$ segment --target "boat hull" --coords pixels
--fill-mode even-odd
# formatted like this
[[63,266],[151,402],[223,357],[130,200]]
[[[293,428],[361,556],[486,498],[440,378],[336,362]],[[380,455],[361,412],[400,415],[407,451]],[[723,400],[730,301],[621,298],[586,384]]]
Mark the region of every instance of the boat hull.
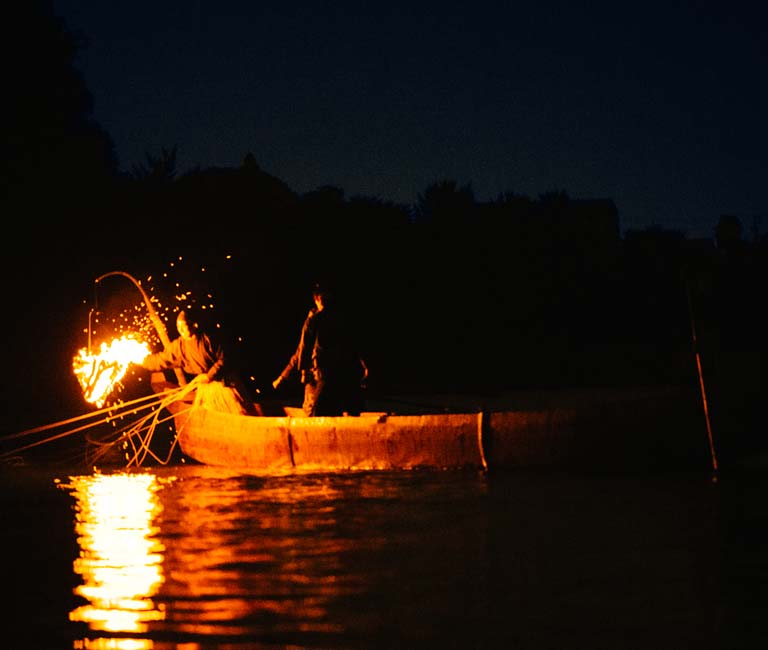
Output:
[[685,466],[706,468],[709,462],[705,423],[692,395],[675,390],[666,390],[652,393],[630,393],[622,398],[555,407],[405,415],[378,413],[349,417],[247,416],[214,411],[181,403],[175,405],[175,423],[179,444],[186,455],[201,463],[259,472],[410,469],[425,468],[464,468],[487,469],[564,467],[611,471],[632,469],[645,470]]
[[306,470],[349,469],[409,469],[421,467],[484,467],[479,414],[389,416],[377,414],[354,417],[278,417],[246,416],[217,412],[194,407],[176,416],[176,426],[179,443],[185,454],[205,464],[271,471],[298,468]]

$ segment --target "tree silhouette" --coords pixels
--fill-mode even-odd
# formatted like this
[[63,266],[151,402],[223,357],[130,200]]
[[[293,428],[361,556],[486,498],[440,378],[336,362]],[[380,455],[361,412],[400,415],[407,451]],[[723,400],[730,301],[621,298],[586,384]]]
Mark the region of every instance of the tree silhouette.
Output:
[[430,222],[440,224],[457,224],[469,219],[471,212],[475,205],[474,194],[470,183],[459,189],[455,180],[444,180],[428,186],[423,194],[419,194],[414,212],[417,220],[423,222]]
[[0,160],[0,196],[16,214],[25,214],[30,217],[19,222],[34,225],[42,210],[46,210],[48,219],[63,221],[74,212],[81,213],[100,200],[100,193],[116,174],[117,161],[112,140],[92,118],[92,98],[73,63],[77,53],[85,44],[85,40],[68,31],[61,20],[53,14],[51,1],[30,0],[11,4],[6,10],[0,34],[0,55],[7,71],[3,78],[5,119],[0,122],[0,138],[3,144]]
[[178,147],[176,145],[171,149],[161,148],[160,156],[152,156],[149,152],[145,152],[145,164],[133,164],[130,176],[135,180],[147,183],[158,184],[165,184],[171,182],[175,179],[177,172],[177,151]]
[[715,230],[715,237],[718,248],[724,251],[733,250],[739,248],[742,244],[742,233],[743,229],[741,221],[734,215],[721,215]]

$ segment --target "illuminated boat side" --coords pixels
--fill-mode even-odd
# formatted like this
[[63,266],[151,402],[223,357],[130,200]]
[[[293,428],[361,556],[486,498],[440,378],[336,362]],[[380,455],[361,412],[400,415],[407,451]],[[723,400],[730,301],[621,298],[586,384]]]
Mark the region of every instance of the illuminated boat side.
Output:
[[[179,445],[186,456],[200,463],[257,472],[289,471],[388,470],[430,468],[441,469],[464,468],[482,470],[540,468],[559,468],[613,471],[631,469],[643,470],[682,466],[707,470],[707,451],[701,412],[696,409],[695,396],[678,389],[661,389],[586,403],[542,408],[522,408],[456,413],[397,414],[377,413],[338,417],[257,416],[218,412],[183,401],[172,405]],[[299,409],[287,409],[294,415]]]

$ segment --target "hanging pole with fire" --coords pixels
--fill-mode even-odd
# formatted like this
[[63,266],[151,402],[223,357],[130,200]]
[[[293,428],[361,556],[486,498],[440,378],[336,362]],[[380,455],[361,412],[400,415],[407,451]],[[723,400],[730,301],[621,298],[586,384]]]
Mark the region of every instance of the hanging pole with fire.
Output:
[[[96,278],[95,283],[97,286],[102,279],[112,276],[122,276],[131,281],[141,294],[143,300],[150,318],[164,347],[168,348],[171,343],[165,326],[153,306],[151,300],[144,290],[139,281],[127,272],[118,270],[106,273]],[[187,382],[181,369],[176,368],[175,371],[179,386],[185,386]]]

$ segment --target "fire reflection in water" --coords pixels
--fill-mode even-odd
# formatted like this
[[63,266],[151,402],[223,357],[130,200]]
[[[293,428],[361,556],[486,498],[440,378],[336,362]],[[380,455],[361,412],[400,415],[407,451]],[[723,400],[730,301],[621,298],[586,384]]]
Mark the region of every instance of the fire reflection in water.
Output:
[[[75,591],[89,602],[70,612],[70,620],[87,623],[93,632],[141,634],[146,631],[148,622],[162,620],[165,616],[163,609],[154,605],[153,600],[164,580],[162,566],[165,549],[157,537],[158,529],[154,523],[161,509],[157,495],[161,486],[157,478],[150,474],[89,475],[70,478],[71,483],[60,486],[71,491],[76,500],[75,530],[81,551],[74,564],[74,571],[82,577],[82,583]],[[125,640],[134,644],[137,639]],[[112,637],[111,644],[119,640]]]
[[[356,636],[367,630],[370,614],[357,612],[358,601],[391,575],[390,536],[369,534],[360,523],[360,498],[365,502],[365,511],[387,512],[391,501],[386,486],[379,488],[375,476],[365,481],[323,475],[249,476],[222,468],[192,466],[134,474],[122,473],[71,478],[67,486],[76,501],[76,530],[81,552],[73,568],[83,582],[76,590],[87,602],[70,612],[70,620],[89,625],[91,638],[80,640],[74,650],[153,650],[160,639],[180,640],[189,648],[209,647],[202,644],[226,641],[233,648],[271,647],[334,647],[349,634]],[[360,560],[362,543],[368,550],[370,561]],[[342,614],[352,603],[354,615]]]

